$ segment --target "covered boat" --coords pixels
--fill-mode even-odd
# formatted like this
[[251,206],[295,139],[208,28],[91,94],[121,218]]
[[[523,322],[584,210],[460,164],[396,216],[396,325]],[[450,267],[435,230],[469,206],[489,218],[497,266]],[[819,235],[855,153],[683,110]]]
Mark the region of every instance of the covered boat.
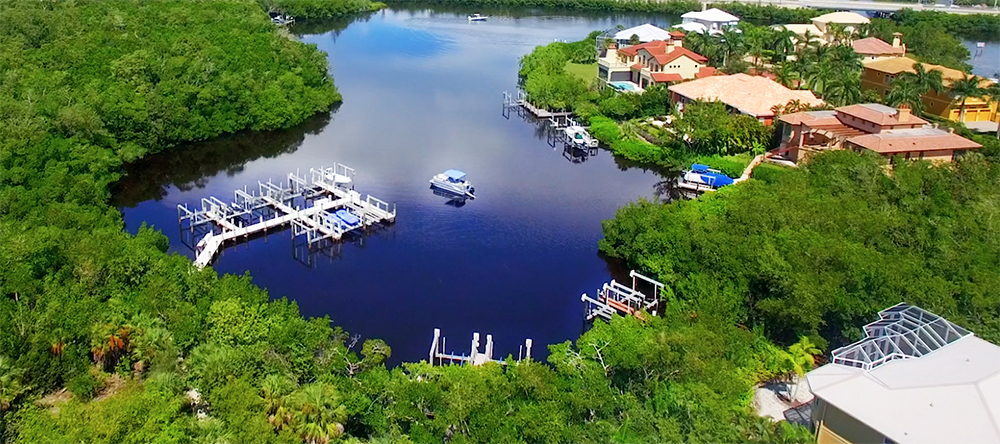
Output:
[[461,196],[466,196],[474,198],[474,188],[470,182],[466,180],[466,173],[459,170],[451,169],[436,175],[430,180],[431,185],[445,191],[451,192]]
[[584,148],[595,148],[599,146],[599,141],[591,136],[584,127],[575,124],[565,127],[564,131],[567,137],[567,142],[577,147]]
[[690,188],[700,190],[713,190],[723,186],[732,185],[735,181],[718,170],[712,169],[706,165],[700,164],[692,164],[691,168],[682,174],[679,185],[686,188]]

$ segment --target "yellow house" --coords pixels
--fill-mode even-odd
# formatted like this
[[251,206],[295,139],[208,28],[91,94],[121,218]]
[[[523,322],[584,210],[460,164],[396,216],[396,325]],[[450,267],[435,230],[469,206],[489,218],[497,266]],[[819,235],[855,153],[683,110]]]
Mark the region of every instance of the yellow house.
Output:
[[[892,87],[891,83],[900,73],[907,72],[914,73],[913,65],[919,62],[907,57],[897,57],[871,61],[864,64],[864,69],[861,80],[862,89],[874,90],[884,97]],[[941,72],[944,80],[945,91],[941,93],[929,92],[922,97],[926,113],[935,115],[955,121],[960,121],[961,100],[954,99],[950,94],[949,87],[955,81],[963,78],[964,72],[938,65],[923,63],[923,67],[927,71],[936,70]],[[965,104],[965,117],[963,122],[987,121],[997,121],[997,103],[988,101],[983,98],[967,98]],[[988,80],[983,78],[981,86],[986,87],[992,83]]]

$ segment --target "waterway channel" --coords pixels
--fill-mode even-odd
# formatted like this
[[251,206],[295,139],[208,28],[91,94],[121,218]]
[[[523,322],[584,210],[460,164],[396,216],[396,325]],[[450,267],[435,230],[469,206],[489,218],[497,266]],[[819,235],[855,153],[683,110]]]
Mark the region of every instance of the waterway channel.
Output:
[[[516,354],[525,337],[534,339],[536,357],[546,355],[544,345],[574,339],[584,330],[581,296],[622,271],[597,255],[602,220],[614,217],[615,210],[636,198],[652,198],[659,175],[624,165],[602,150],[594,156],[574,157],[549,146],[537,126],[514,115],[502,116],[501,92],[516,90],[518,59],[536,46],[559,40],[575,41],[594,30],[652,22],[666,27],[678,18],[635,14],[599,16],[535,11],[481,11],[493,16],[488,22],[470,23],[465,17],[471,10],[386,10],[350,23],[305,24],[293,29],[305,41],[327,52],[344,104],[293,129],[269,133],[241,134],[179,148],[130,166],[114,195],[130,233],[146,222],[169,236],[171,251],[194,258],[194,253],[183,241],[177,222],[177,204],[196,206],[202,197],[214,196],[229,201],[234,189],[270,179],[283,180],[289,172],[342,163],[357,169],[356,189],[397,205],[397,224],[363,239],[342,244],[336,254],[296,257],[289,230],[225,249],[212,266],[221,273],[251,273],[256,284],[268,289],[271,296],[294,299],[305,316],[330,316],[332,322],[363,338],[382,337],[394,350],[389,364],[426,359],[434,328],[442,328],[451,351],[467,352],[473,331],[494,334],[497,355]],[[448,168],[463,169],[476,187],[478,199],[457,206],[430,191],[427,179]]]

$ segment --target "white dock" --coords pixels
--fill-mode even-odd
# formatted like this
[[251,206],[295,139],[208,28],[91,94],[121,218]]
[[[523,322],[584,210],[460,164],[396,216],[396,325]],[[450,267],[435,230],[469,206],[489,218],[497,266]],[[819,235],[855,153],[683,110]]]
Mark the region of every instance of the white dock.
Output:
[[[258,182],[259,193],[245,189],[234,191],[234,203],[227,204],[215,197],[202,198],[200,210],[192,210],[182,204],[178,205],[178,217],[181,227],[194,231],[195,227],[208,226],[212,229],[197,243],[195,264],[199,269],[209,265],[226,242],[247,238],[289,224],[293,226],[293,237],[305,235],[310,247],[323,239],[340,240],[345,233],[377,224],[395,222],[396,208],[370,195],[363,199],[361,194],[347,187],[353,180],[354,170],[341,164],[332,168],[310,169],[310,180],[295,173],[289,173],[287,187],[268,182]],[[346,210],[358,220],[353,222],[342,219],[331,211]],[[295,206],[299,201],[306,207]]]
[[549,119],[572,116],[572,112],[564,111],[555,112],[537,107],[530,102],[526,94],[523,90],[518,90],[516,99],[509,92],[503,91],[504,103],[504,109],[516,108],[525,109],[537,118],[544,119]]
[[[587,320],[590,321],[598,317],[610,320],[615,313],[634,316],[640,319],[645,319],[644,311],[649,311],[655,316],[655,309],[659,303],[659,291],[663,288],[664,284],[631,270],[630,275],[633,280],[631,289],[613,280],[605,284],[599,289],[597,298],[593,298],[584,293],[581,297],[581,301],[585,303]],[[639,279],[653,286],[653,295],[646,295],[636,289]]]
[[[440,329],[435,328],[433,341],[429,353],[429,362],[433,365],[456,364],[463,365],[467,363],[473,365],[481,365],[490,362],[506,365],[506,361],[493,358],[494,347],[493,342],[492,335],[488,334],[486,336],[485,352],[480,352],[480,333],[474,332],[470,351],[469,355],[460,355],[445,352],[446,348],[446,338],[441,335]],[[531,357],[532,339],[525,339],[525,344],[519,348],[518,358],[516,362],[521,362],[522,358],[529,361]]]

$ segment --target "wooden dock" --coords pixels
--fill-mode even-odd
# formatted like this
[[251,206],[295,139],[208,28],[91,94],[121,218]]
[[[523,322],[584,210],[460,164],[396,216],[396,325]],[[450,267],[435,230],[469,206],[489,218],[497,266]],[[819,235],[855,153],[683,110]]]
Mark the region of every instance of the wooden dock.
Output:
[[[387,203],[369,195],[363,199],[361,194],[348,187],[355,170],[337,163],[333,168],[310,169],[310,180],[295,173],[288,174],[288,186],[258,182],[258,193],[245,189],[234,191],[234,203],[228,204],[213,196],[201,199],[201,210],[192,210],[182,204],[178,205],[178,219],[182,229],[188,229],[193,233],[196,227],[210,227],[209,232],[197,242],[195,264],[199,269],[208,266],[225,244],[288,225],[293,226],[293,237],[305,236],[310,247],[323,239],[340,240],[346,233],[381,223],[395,222],[396,210]],[[333,212],[344,209],[358,219],[342,218]],[[305,204],[304,209],[295,203]]]
[[553,112],[533,105],[528,99],[527,94],[520,90],[518,90],[516,98],[507,92],[503,91],[505,109],[516,107],[525,109],[537,118],[544,119],[565,118],[571,116],[573,112],[563,111]]
[[[629,273],[633,280],[631,289],[613,280],[605,284],[598,291],[598,296],[593,298],[584,293],[581,297],[581,301],[585,303],[586,319],[590,321],[598,317],[610,320],[613,315],[617,313],[624,316],[631,315],[644,320],[646,316],[643,311],[648,311],[655,316],[655,310],[659,303],[659,291],[663,288],[664,284],[638,273],[633,270]],[[636,289],[640,280],[652,285],[653,291],[651,295],[646,295]]]
[[[491,362],[506,365],[506,360],[493,358],[494,348],[492,335],[486,334],[485,352],[480,352],[480,333],[474,332],[470,351],[469,355],[458,355],[446,352],[446,338],[441,335],[440,329],[435,328],[433,341],[430,349],[428,362],[433,365],[456,364],[462,365],[466,364],[475,365],[481,365]],[[532,339],[525,339],[525,344],[519,348],[518,358],[516,362],[521,362],[522,358],[526,360],[531,360]]]

